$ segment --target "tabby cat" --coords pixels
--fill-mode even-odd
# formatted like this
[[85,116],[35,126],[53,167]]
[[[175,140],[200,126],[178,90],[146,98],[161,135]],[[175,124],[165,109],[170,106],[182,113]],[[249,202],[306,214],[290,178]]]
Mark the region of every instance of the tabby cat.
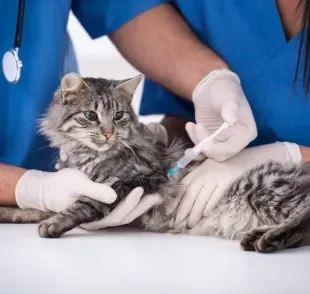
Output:
[[61,85],[54,95],[54,99],[41,122],[41,130],[49,139],[53,146],[70,150],[70,156],[66,162],[62,162],[63,166],[77,169],[83,172],[92,180],[100,183],[109,182],[117,193],[118,197],[115,203],[107,205],[83,196],[64,211],[52,216],[43,212],[4,208],[0,208],[0,222],[30,222],[48,218],[39,223],[39,236],[49,238],[58,237],[81,224],[102,219],[135,187],[143,186],[145,193],[159,192],[162,196],[162,202],[137,219],[132,225],[147,231],[181,233],[222,237],[228,239],[240,240],[242,249],[260,252],[272,252],[277,250],[305,245],[310,231],[310,164],[292,165],[284,165],[272,162],[254,168],[232,183],[225,195],[208,215],[201,220],[194,228],[188,229],[185,222],[175,228],[174,221],[176,210],[180,202],[180,181],[195,165],[194,163],[171,178],[167,176],[167,172],[178,159],[183,156],[185,147],[181,142],[174,142],[168,149],[162,142],[153,142],[152,137],[146,134],[144,125],[140,123],[131,106],[131,100],[142,76],[120,81],[97,78],[83,78],[72,72],[63,77]]

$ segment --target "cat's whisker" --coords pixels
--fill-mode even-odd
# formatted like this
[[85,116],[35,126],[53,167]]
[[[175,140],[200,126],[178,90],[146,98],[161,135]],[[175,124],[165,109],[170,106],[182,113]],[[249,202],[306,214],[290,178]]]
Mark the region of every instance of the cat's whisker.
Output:
[[124,147],[120,141],[119,140],[119,144],[121,147],[125,152],[128,158],[128,154],[125,147]]
[[122,145],[122,149],[123,147],[126,153],[127,157],[129,157],[129,156],[126,149],[127,148],[126,143],[124,143],[121,139],[120,142]]
[[132,148],[125,142],[121,140],[119,141],[122,142],[125,147],[132,151],[132,152],[136,157],[139,162],[140,162],[140,159],[139,158]]
[[144,143],[144,141],[139,138],[135,138],[135,140],[139,141],[141,144],[140,145],[136,144],[134,144],[135,146],[144,150],[147,151],[147,149],[144,145],[143,147]]
[[143,146],[141,146],[142,144],[141,145],[135,144],[131,145],[138,148],[139,148],[139,149],[144,151],[147,152],[148,152],[148,149]]
[[49,143],[48,145],[46,145],[35,150],[32,152],[34,153],[44,149],[50,147]]
[[90,137],[86,136],[81,138],[75,139],[75,141],[77,144],[81,144],[81,147],[84,147],[85,146],[85,142],[83,140],[87,139]]
[[57,155],[51,162],[49,166],[49,167],[54,166],[56,161],[57,161],[59,157]]

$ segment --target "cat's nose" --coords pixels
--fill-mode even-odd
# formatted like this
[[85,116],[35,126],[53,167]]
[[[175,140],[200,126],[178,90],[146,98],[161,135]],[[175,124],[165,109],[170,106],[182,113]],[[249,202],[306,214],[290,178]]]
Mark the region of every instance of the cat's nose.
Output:
[[107,127],[101,126],[100,129],[101,134],[107,139],[105,140],[109,140],[112,137],[113,133],[113,128],[109,127]]
[[103,134],[108,141],[111,137],[112,137],[113,133],[114,132],[104,132]]

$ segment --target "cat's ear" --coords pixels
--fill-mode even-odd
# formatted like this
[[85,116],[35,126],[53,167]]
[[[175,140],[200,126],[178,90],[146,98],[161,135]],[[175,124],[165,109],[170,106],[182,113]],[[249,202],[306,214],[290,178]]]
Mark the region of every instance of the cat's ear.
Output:
[[128,79],[124,81],[118,85],[116,87],[117,90],[121,90],[127,93],[132,97],[141,81],[143,76],[141,74],[133,78],[129,79]]
[[72,72],[67,74],[62,78],[61,85],[61,92],[64,102],[68,102],[76,98],[77,96],[76,94],[87,86],[82,78],[79,74]]

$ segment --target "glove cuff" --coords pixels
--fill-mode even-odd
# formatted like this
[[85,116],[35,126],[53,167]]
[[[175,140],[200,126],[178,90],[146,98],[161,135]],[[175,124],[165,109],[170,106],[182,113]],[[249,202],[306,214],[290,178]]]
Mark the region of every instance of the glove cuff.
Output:
[[227,69],[223,69],[219,70],[215,70],[211,72],[205,77],[200,81],[194,89],[192,93],[192,97],[193,101],[194,101],[200,91],[200,89],[206,86],[212,82],[213,80],[219,78],[217,77],[229,76],[233,79],[238,83],[240,84],[241,83],[239,78],[238,75],[231,71]]
[[301,162],[302,160],[302,155],[299,146],[296,144],[295,143],[283,142],[282,144],[284,145],[285,149],[286,157],[287,161],[291,162],[295,164],[297,164]]
[[48,211],[44,207],[41,197],[41,193],[43,186],[43,180],[47,173],[41,171],[35,170],[29,170],[21,177],[17,184],[15,189],[15,193],[16,201],[18,206],[23,209],[30,208],[38,209],[42,211]]

